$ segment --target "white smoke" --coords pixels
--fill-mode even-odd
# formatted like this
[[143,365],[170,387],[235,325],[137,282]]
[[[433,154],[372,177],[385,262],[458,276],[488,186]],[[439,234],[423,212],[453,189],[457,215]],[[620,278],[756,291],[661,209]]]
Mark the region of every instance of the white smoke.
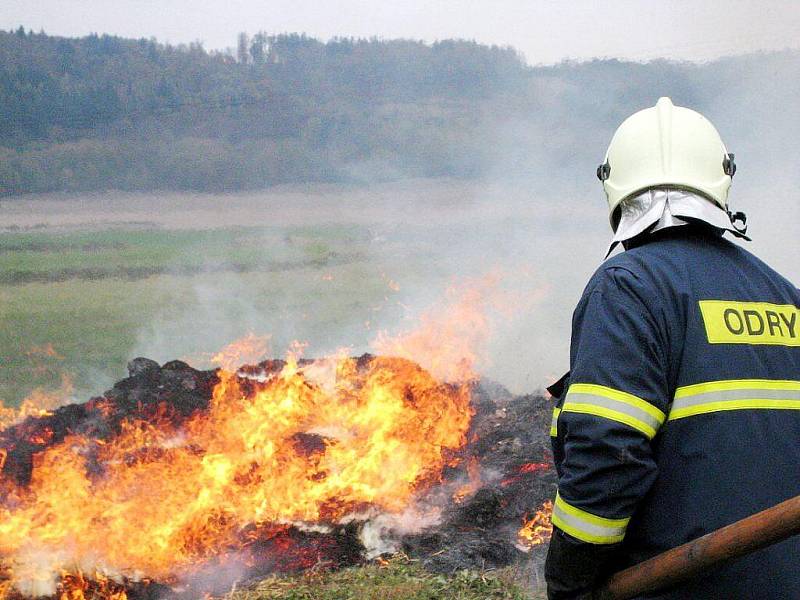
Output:
[[441,520],[441,510],[435,507],[423,507],[417,504],[412,504],[400,513],[381,513],[372,516],[365,521],[359,532],[359,538],[365,549],[365,557],[369,560],[375,559],[383,554],[391,554],[400,551],[400,541],[403,536],[419,532],[439,524]]

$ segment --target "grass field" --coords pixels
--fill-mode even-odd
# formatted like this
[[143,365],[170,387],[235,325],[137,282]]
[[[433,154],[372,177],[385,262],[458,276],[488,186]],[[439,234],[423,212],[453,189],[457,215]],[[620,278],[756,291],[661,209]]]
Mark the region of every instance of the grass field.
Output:
[[308,343],[307,357],[347,347],[366,352],[378,329],[398,330],[413,325],[414,316],[439,301],[448,285],[502,271],[504,288],[519,295],[513,314],[495,319],[480,372],[521,394],[538,390],[567,369],[570,313],[608,240],[604,228],[576,208],[533,196],[526,185],[439,180],[416,180],[389,184],[288,186],[256,192],[218,195],[154,193],[19,197],[0,202],[0,399],[14,405],[36,386],[59,387],[62,370],[73,375],[77,400],[102,392],[125,374],[125,361],[141,354],[163,362],[179,357],[201,367],[203,358],[246,333],[271,334],[271,354],[280,356],[294,339]]
[[74,278],[94,280],[115,277],[134,279],[162,273],[188,274],[218,270],[235,270],[240,271],[288,269],[304,265],[321,265],[336,259],[353,258],[337,256],[333,248],[337,243],[362,241],[363,232],[354,227],[310,228],[237,228],[202,230],[169,230],[155,229],[113,230],[51,234],[45,232],[9,233],[0,238],[0,283],[10,284],[37,281],[49,282]]
[[[76,393],[97,393],[124,374],[124,366],[138,347],[164,353],[161,359],[184,358],[202,364],[203,352],[211,352],[251,329],[263,334],[283,329],[274,340],[277,352],[282,352],[294,338],[303,339],[303,333],[335,345],[337,333],[367,322],[374,307],[382,304],[392,292],[365,227],[339,226],[165,230],[158,229],[85,231],[69,233],[29,232],[0,234],[0,365],[0,400],[14,406],[36,387],[57,388],[64,373],[74,380]],[[201,297],[209,289],[219,304]],[[147,340],[164,335],[174,339]]]

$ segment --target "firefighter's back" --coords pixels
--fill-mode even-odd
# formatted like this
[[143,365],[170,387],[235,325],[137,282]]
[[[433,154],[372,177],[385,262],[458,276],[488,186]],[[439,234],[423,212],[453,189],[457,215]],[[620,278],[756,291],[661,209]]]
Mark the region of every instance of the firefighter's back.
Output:
[[[609,261],[632,272],[664,302],[653,308],[667,333],[661,341],[670,370],[668,375],[673,399],[666,421],[653,442],[658,471],[657,480],[631,520],[625,541],[626,559],[635,563],[800,494],[800,294],[795,286],[744,249],[706,231],[684,227],[669,230]],[[794,538],[708,572],[689,585],[657,598],[800,598],[800,538]]]

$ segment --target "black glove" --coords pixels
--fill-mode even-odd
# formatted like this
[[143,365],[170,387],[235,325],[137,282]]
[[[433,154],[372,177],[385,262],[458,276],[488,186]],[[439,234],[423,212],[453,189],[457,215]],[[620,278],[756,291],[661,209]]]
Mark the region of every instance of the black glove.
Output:
[[592,600],[593,591],[600,582],[610,575],[608,568],[619,548],[619,544],[607,545],[589,544],[576,539],[557,528],[554,528],[545,565],[545,577],[547,584],[548,600]]

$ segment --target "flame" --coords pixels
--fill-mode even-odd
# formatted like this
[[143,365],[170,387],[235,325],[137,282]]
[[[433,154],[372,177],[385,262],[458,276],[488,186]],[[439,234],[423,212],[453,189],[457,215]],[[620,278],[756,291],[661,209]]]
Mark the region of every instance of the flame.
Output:
[[386,274],[382,272],[381,277],[386,284],[387,288],[394,292],[399,292],[401,288],[399,283],[386,275]]
[[58,600],[85,600],[99,598],[106,600],[127,600],[128,596],[123,587],[109,579],[100,573],[95,573],[90,579],[80,572],[74,574],[64,572],[61,576],[61,580],[58,586]]
[[47,343],[40,346],[35,345],[28,349],[25,353],[26,356],[34,359],[38,357],[45,358],[49,358],[59,360],[64,360],[65,357],[56,351],[52,343]]
[[419,317],[420,325],[412,330],[391,336],[381,331],[372,345],[378,354],[403,357],[417,362],[427,369],[436,377],[444,381],[463,381],[475,378],[478,363],[484,358],[483,353],[489,338],[490,324],[486,309],[497,306],[500,296],[498,285],[500,277],[493,274],[477,280],[469,280],[452,286],[446,291],[445,302],[425,312]]
[[468,481],[456,490],[452,497],[456,503],[460,503],[473,494],[481,487],[482,483],[480,471],[480,464],[478,458],[474,456],[470,456],[467,462],[467,467]]
[[515,483],[523,479],[525,476],[552,469],[552,464],[548,462],[533,462],[529,463],[526,463],[517,468],[515,474],[502,480],[499,484],[503,487],[506,487]]
[[526,516],[523,526],[517,533],[518,541],[521,548],[526,550],[538,545],[546,543],[552,535],[553,526],[551,521],[553,506],[553,502],[548,500],[544,502],[541,508],[530,518]]
[[[72,433],[56,444],[42,437],[42,450],[35,455],[30,485],[18,489],[12,481],[0,478],[0,598],[48,596],[66,600],[88,599],[125,600],[125,582],[154,580],[171,585],[202,570],[211,561],[233,560],[252,544],[268,538],[279,551],[292,524],[314,526],[346,521],[358,514],[401,514],[412,505],[415,495],[440,479],[445,465],[455,465],[457,451],[464,445],[472,416],[470,388],[490,330],[485,310],[491,304],[497,276],[450,289],[445,305],[422,315],[420,328],[391,337],[382,332],[373,346],[382,355],[365,360],[349,358],[344,352],[320,361],[299,360],[304,346],[294,346],[280,372],[239,368],[268,354],[267,338],[250,335],[212,357],[221,368],[209,407],[178,423],[166,405],[148,420],[125,420],[118,435],[101,441]],[[480,482],[477,460],[467,468],[470,478],[464,496]],[[299,552],[299,560],[316,561],[316,555]],[[101,410],[106,400],[92,400]]]
[[[123,422],[120,435],[102,442],[74,434],[35,455],[31,483],[0,502],[0,563],[10,571],[9,580],[14,588],[30,596],[55,595],[61,585],[60,600],[87,598],[106,585],[102,598],[120,600],[126,596],[112,583],[149,577],[170,583],[210,558],[240,549],[248,542],[244,531],[296,522],[332,522],[366,508],[400,512],[420,487],[438,479],[452,452],[463,446],[471,418],[469,385],[441,383],[416,364],[402,358],[377,357],[365,362],[340,356],[302,364],[291,354],[282,371],[263,380],[243,378],[231,370],[221,369],[209,408],[176,427],[169,419]],[[260,347],[251,340],[220,353],[218,358],[229,365],[243,348]]]
[[18,408],[6,407],[0,400],[0,431],[29,417],[40,417],[50,415],[54,409],[68,402],[72,397],[74,390],[72,378],[64,372],[61,376],[61,386],[56,390],[46,390],[42,388],[36,388],[23,400]]
[[56,351],[52,343],[47,343],[42,345],[35,345],[23,352],[28,360],[31,373],[38,378],[46,377],[50,377],[59,372],[59,364],[66,358]]
[[227,371],[235,371],[240,365],[249,364],[255,364],[267,356],[269,352],[269,342],[270,336],[259,336],[251,332],[244,337],[229,344],[217,353],[211,357],[210,362],[218,366]]

